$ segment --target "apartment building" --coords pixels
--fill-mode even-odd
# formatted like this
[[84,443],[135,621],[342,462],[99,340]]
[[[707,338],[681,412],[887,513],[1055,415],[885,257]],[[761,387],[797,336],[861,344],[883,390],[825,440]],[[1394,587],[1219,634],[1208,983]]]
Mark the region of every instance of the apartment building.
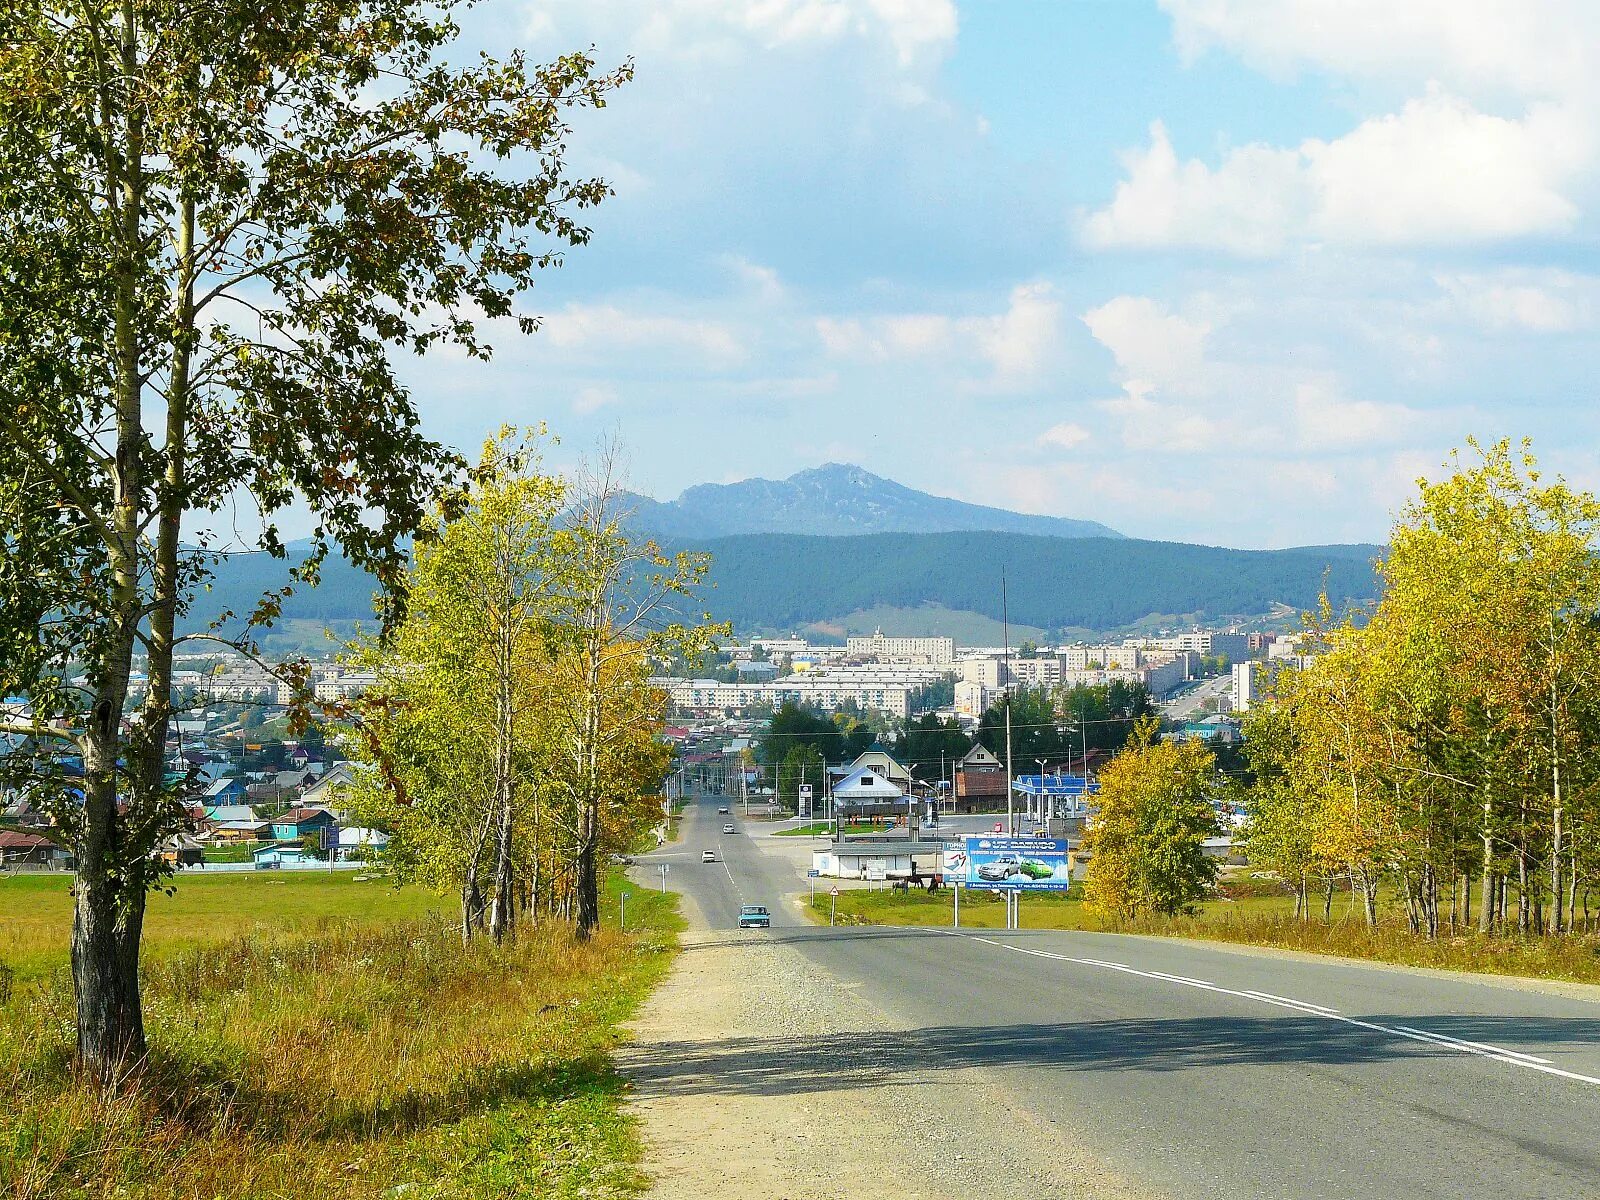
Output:
[[955,662],[955,644],[951,637],[887,637],[879,630],[870,636],[855,636],[847,638],[846,651],[850,657],[872,658],[881,661],[923,662],[934,665],[949,666]]

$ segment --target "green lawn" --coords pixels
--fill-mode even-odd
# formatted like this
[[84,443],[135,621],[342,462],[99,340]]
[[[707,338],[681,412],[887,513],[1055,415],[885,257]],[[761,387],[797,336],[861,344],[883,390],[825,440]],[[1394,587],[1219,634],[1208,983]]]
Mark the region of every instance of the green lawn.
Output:
[[377,1197],[458,1198],[499,1196],[632,1197],[643,1189],[637,1131],[622,1109],[625,1085],[610,1066],[620,1027],[669,967],[680,923],[673,896],[629,886],[627,934],[618,931],[620,875],[608,880],[598,935],[579,944],[562,923],[524,929],[513,945],[462,947],[447,898],[343,875],[246,874],[180,878],[176,896],[152,896],[142,985],[152,1057],[143,1086],[113,1097],[81,1085],[70,1072],[71,990],[66,971],[67,880],[35,877],[0,879],[0,954],[17,972],[8,998],[0,989],[0,1074],[8,1083],[0,1113],[0,1197]]

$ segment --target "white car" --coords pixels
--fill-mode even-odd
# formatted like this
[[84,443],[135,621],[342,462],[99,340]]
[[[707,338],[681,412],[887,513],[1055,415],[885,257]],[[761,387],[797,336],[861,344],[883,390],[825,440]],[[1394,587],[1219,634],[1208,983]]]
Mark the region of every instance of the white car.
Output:
[[717,859],[715,851],[710,849],[705,849],[702,853],[701,859],[702,863],[715,863]]
[[731,823],[725,823],[722,828],[722,833],[726,835],[736,833],[735,826]]

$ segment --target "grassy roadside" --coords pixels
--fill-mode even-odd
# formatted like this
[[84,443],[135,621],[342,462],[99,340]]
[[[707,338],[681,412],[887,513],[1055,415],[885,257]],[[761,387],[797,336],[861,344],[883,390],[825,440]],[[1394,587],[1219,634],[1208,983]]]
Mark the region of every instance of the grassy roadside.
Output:
[[[107,1098],[78,1084],[69,1072],[71,995],[63,951],[32,935],[31,969],[0,1002],[0,1071],[8,1081],[7,1103],[0,1107],[0,1197],[341,1197],[632,1196],[642,1190],[637,1133],[621,1109],[623,1083],[609,1064],[620,1026],[668,969],[680,923],[673,897],[628,886],[628,934],[617,931],[619,875],[608,881],[601,934],[580,945],[562,927],[524,931],[514,946],[465,948],[440,916],[438,898],[347,878],[273,881],[246,877],[182,881],[173,903],[225,906],[215,920],[155,921],[144,976],[147,1025],[154,1050],[147,1082],[137,1093]],[[0,880],[0,912],[31,914],[27,892]],[[45,911],[61,901],[47,892],[35,897]],[[267,908],[277,915],[265,930],[257,917]]]
[[[823,821],[783,830],[774,831],[772,836],[821,836],[831,833],[833,822]],[[843,831],[845,835],[857,835],[886,832],[885,826],[852,822],[846,824]]]
[[[1473,932],[1431,940],[1411,935],[1395,902],[1384,902],[1377,927],[1369,929],[1341,896],[1335,903],[1332,922],[1323,924],[1318,906],[1311,921],[1294,920],[1292,898],[1265,888],[1234,888],[1235,895],[1208,901],[1196,916],[1110,923],[1087,911],[1075,891],[1066,896],[1026,895],[1021,902],[1022,928],[1127,933],[1214,940],[1405,965],[1600,985],[1600,936],[1589,934],[1560,939],[1481,936]],[[953,897],[948,889],[935,893],[849,890],[838,896],[838,923],[915,926],[949,926],[953,916]],[[966,928],[1003,929],[1006,905],[1000,896],[972,889],[961,896],[961,925]],[[810,917],[827,924],[830,898],[823,890],[812,896]]]

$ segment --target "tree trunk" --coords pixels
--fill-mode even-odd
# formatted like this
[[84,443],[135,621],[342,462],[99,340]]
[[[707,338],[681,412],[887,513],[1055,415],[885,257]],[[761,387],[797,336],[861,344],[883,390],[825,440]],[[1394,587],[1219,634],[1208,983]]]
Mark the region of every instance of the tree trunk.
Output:
[[1323,915],[1324,925],[1331,924],[1331,909],[1335,892],[1335,880],[1330,876],[1325,880]]
[[1371,928],[1376,926],[1376,902],[1375,885],[1369,873],[1369,869],[1363,865],[1357,873],[1362,901],[1363,913],[1366,925]]
[[1491,802],[1486,799],[1483,807],[1482,848],[1482,867],[1481,906],[1478,925],[1479,932],[1487,934],[1493,930],[1495,923],[1495,908],[1494,901],[1495,889],[1493,865],[1493,843],[1490,823],[1492,811]]
[[1518,858],[1518,869],[1519,891],[1517,911],[1517,927],[1520,934],[1526,937],[1530,931],[1531,916],[1526,853],[1524,847],[1519,847]]
[[508,782],[501,804],[493,884],[493,894],[489,915],[488,932],[496,943],[501,943],[512,929],[514,917],[513,910],[513,806]]
[[118,836],[114,777],[106,777],[89,783],[87,805],[90,810],[85,837],[78,848],[79,868],[75,886],[71,957],[77,1021],[77,1059],[81,1070],[104,1085],[114,1085],[141,1069],[146,1053],[138,973],[140,939],[145,902],[143,873],[135,870],[131,881],[114,869]]
[[577,934],[580,939],[587,939],[599,927],[598,868],[598,817],[597,806],[590,805],[583,812],[577,866]]

